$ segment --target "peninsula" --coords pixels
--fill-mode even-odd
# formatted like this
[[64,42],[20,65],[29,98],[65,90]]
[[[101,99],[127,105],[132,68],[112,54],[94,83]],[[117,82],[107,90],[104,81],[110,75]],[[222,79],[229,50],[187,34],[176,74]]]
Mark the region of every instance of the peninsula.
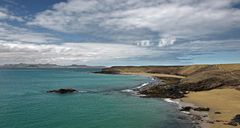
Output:
[[200,65],[178,66],[116,66],[102,69],[100,73],[115,74],[140,75],[155,77],[156,78],[163,81],[163,84],[150,84],[139,89],[138,92],[147,96],[147,97],[170,98],[175,99],[179,99],[184,102],[192,103],[198,106],[207,107],[211,108],[208,115],[212,120],[208,122],[211,128],[228,128],[229,125],[236,126],[240,126],[237,122],[232,124],[231,120],[238,114],[240,114],[240,64],[216,64],[214,65]]

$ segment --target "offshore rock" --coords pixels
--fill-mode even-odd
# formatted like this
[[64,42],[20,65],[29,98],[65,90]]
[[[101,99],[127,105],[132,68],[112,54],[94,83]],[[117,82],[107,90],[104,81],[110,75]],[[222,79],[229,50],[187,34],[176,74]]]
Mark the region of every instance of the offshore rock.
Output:
[[76,89],[68,88],[63,89],[65,88],[60,88],[62,89],[52,90],[47,91],[47,93],[56,93],[60,94],[73,93],[78,91]]

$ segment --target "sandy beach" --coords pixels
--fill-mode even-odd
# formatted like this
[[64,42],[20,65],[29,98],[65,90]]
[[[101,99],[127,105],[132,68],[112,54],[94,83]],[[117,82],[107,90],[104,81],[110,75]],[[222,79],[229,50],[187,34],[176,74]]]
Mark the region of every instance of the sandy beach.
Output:
[[[184,103],[188,103],[201,107],[209,107],[210,109],[209,114],[208,112],[209,118],[209,119],[213,121],[214,123],[215,124],[207,123],[207,125],[203,125],[203,127],[216,128],[232,128],[230,127],[236,128],[240,128],[240,126],[234,126],[226,125],[223,123],[228,123],[235,115],[240,113],[240,91],[232,88],[225,88],[221,89],[215,89],[207,91],[203,91],[191,92],[185,96],[182,100]],[[120,74],[131,75],[140,75],[154,77],[178,78],[183,79],[181,78],[185,78],[184,76],[176,75],[163,74],[145,73],[128,73],[125,72]],[[215,113],[217,112],[218,114]],[[221,114],[218,113],[220,112]]]
[[146,76],[155,77],[159,77],[174,78],[179,78],[180,79],[185,78],[185,76],[177,75],[163,74],[156,73],[158,74],[154,73],[146,73],[144,72],[140,73],[142,72],[137,73],[125,72],[124,73],[120,73],[120,74],[127,75],[139,75]]
[[[231,126],[222,124],[225,122],[216,122],[216,120],[219,120],[229,122],[235,115],[240,113],[240,91],[239,91],[235,89],[225,88],[227,89],[216,89],[208,91],[195,92],[191,92],[188,94],[187,94],[185,98],[182,98],[183,101],[188,103],[192,103],[198,106],[207,107],[211,108],[210,109],[209,114],[210,119],[214,121],[214,124],[209,124],[210,128],[229,128],[233,127],[236,128],[240,128],[240,126]],[[214,112],[219,112],[222,114],[217,114]]]
[[[148,97],[166,98],[175,99],[179,100],[180,107],[185,108],[191,108],[186,110],[180,109],[188,114],[189,114],[192,119],[193,123],[194,123],[204,128],[229,128],[233,127],[236,128],[240,128],[240,126],[235,123],[239,121],[234,121],[235,124],[231,121],[237,114],[240,114],[240,91],[235,89],[239,88],[240,82],[240,74],[239,70],[240,66],[239,64],[226,64],[224,65],[201,65],[179,66],[137,66],[117,66],[103,69],[100,73],[114,74],[137,75],[141,75],[145,76],[158,78],[164,82],[163,86],[159,86],[158,84],[152,84],[140,89],[139,93],[147,96]],[[231,125],[227,124],[231,122]],[[233,125],[237,125],[239,126],[231,126]]]

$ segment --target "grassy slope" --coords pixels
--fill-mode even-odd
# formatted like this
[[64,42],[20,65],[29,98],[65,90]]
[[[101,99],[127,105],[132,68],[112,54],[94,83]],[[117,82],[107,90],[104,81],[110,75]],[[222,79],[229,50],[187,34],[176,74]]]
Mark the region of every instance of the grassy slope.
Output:
[[[109,68],[103,69],[104,74],[105,73],[114,73],[112,74],[119,73],[123,74],[126,73],[145,73],[164,74],[168,74],[175,75],[186,76],[186,78],[179,79],[177,82],[174,78],[175,83],[172,84],[176,84],[181,85],[181,87],[185,88],[185,90],[197,91],[202,90],[207,90],[219,87],[226,86],[235,86],[240,85],[240,64],[219,64],[217,65],[201,65],[179,66],[117,66]],[[169,82],[168,80],[165,81]]]
[[[143,88],[140,92],[141,93],[151,97],[174,98],[183,98],[183,102],[189,102],[204,107],[210,107],[209,118],[214,121],[214,124],[210,124],[210,128],[229,128],[229,125],[225,125],[221,122],[215,121],[218,120],[228,122],[237,114],[239,114],[240,106],[239,96],[240,84],[240,64],[221,64],[219,65],[201,65],[179,66],[170,67],[168,66],[162,66],[154,67],[150,66],[142,67],[115,67],[104,69],[105,73],[144,73],[167,74],[185,76],[181,78],[171,77],[159,77],[165,81],[166,85],[156,86],[152,86]],[[185,91],[200,91],[198,92],[191,92],[188,94],[181,94]],[[221,112],[221,114],[215,114],[215,112]],[[214,89],[216,88],[225,88],[223,89]],[[239,90],[231,89],[233,88],[237,88]],[[208,91],[201,91],[203,90],[210,90]]]
[[[225,86],[235,86],[240,85],[240,64],[222,64],[220,65],[195,65],[183,67],[178,73],[182,75],[186,75],[187,77],[183,79],[181,79],[180,84],[183,85],[189,86],[191,89],[191,86],[195,86],[196,91],[197,90],[206,90],[218,87]],[[197,89],[196,87],[197,85],[198,87]]]

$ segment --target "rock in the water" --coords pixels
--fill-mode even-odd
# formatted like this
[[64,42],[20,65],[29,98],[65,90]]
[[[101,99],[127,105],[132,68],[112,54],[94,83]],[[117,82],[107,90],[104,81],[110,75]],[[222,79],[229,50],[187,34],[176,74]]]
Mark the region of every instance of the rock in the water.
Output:
[[56,93],[63,94],[76,92],[78,91],[75,89],[69,88],[65,88],[67,89],[61,88],[63,89],[52,90],[46,91],[49,93]]
[[198,107],[193,109],[195,111],[209,111],[210,109],[206,107]]

